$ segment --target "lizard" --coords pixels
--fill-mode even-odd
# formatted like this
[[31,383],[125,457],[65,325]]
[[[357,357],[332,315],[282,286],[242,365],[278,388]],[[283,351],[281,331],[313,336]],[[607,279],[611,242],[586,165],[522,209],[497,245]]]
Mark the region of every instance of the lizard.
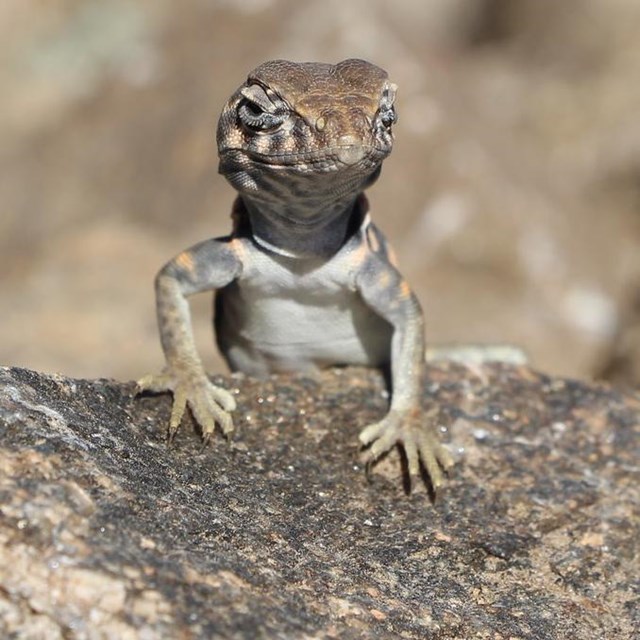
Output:
[[383,162],[392,151],[397,87],[382,68],[361,59],[349,59],[335,64],[276,60],[265,62],[252,71],[224,106],[217,127],[219,171],[238,192],[232,211],[233,231],[225,237],[206,240],[177,255],[160,270],[155,280],[157,319],[167,367],[159,374],[146,376],[138,382],[138,391],[174,393],[167,437],[173,440],[187,406],[200,427],[206,445],[218,426],[226,437],[235,429],[231,415],[237,407],[232,393],[209,381],[195,345],[187,296],[209,290],[215,290],[215,334],[218,347],[231,370],[262,377],[277,372],[311,372],[334,365],[361,365],[386,369],[390,375],[391,397],[388,412],[381,420],[364,428],[359,435],[368,466],[399,443],[404,449],[410,479],[420,476],[422,465],[435,492],[454,461],[433,430],[433,420],[420,408],[425,367],[424,317],[419,301],[398,268],[395,254],[379,228],[371,221],[364,190],[377,180]]

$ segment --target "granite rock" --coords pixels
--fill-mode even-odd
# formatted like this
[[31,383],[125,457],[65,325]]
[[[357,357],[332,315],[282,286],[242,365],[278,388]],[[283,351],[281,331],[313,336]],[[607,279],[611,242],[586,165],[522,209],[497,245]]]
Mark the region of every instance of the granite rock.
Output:
[[193,424],[187,419],[171,447],[164,441],[171,401],[168,396],[135,397],[135,384],[104,380],[77,380],[15,368],[0,369],[0,636],[27,638],[490,638],[636,638],[640,628],[640,566],[639,397],[608,386],[551,378],[523,366],[490,365],[469,367],[446,363],[430,366],[423,403],[439,403],[443,437],[458,460],[443,491],[434,500],[427,483],[409,488],[398,452],[392,452],[366,475],[361,463],[357,431],[384,413],[387,398],[376,373],[349,369],[326,372],[317,378],[281,375],[261,382],[238,376],[216,379],[238,395],[237,430],[229,442],[219,436],[204,449]]

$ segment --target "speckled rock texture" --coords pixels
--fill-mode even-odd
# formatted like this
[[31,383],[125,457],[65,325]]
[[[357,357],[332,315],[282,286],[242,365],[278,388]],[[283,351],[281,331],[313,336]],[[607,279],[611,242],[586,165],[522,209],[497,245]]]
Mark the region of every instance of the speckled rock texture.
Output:
[[640,628],[640,430],[639,397],[604,386],[550,378],[525,367],[440,365],[430,367],[423,402],[440,404],[444,437],[458,461],[443,492],[434,501],[425,484],[408,491],[400,457],[395,451],[366,474],[360,462],[357,431],[383,414],[386,403],[382,382],[375,373],[350,370],[329,372],[317,378],[277,377],[261,382],[234,376],[217,380],[238,394],[237,431],[230,443],[219,437],[204,450],[192,424],[186,421],[171,447],[163,440],[170,407],[169,396],[134,397],[134,385],[105,380],[76,380],[20,369],[0,368],[0,636],[15,638],[513,638],[557,639],[637,638]]

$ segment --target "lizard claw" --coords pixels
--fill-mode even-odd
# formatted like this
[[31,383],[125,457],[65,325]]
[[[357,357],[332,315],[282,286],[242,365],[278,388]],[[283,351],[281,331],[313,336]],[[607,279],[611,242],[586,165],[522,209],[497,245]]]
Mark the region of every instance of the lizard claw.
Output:
[[205,375],[182,375],[173,373],[168,369],[157,375],[148,375],[137,381],[137,389],[138,393],[146,391],[160,393],[169,391],[173,393],[173,403],[167,433],[168,442],[172,442],[178,430],[187,407],[190,409],[196,422],[201,426],[204,446],[208,444],[215,430],[216,423],[219,425],[224,435],[228,436],[235,428],[230,414],[236,407],[235,400],[230,392],[211,383]]
[[452,456],[440,442],[431,427],[435,417],[431,411],[427,416],[427,425],[424,417],[417,413],[402,413],[391,411],[381,421],[368,426],[360,433],[359,438],[364,446],[370,445],[366,455],[365,463],[368,467],[396,444],[402,444],[407,459],[408,471],[410,478],[419,477],[421,464],[427,472],[434,492],[444,483],[443,469],[445,473],[454,463]]

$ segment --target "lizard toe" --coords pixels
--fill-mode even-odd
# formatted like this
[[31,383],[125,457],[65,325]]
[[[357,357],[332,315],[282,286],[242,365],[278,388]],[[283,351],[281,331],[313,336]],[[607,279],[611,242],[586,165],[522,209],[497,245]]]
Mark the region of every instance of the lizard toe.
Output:
[[379,439],[386,433],[396,428],[395,421],[393,418],[393,414],[389,413],[384,419],[376,423],[369,425],[360,432],[359,439],[363,446],[366,446]]
[[146,392],[160,393],[168,391],[172,389],[172,380],[171,376],[164,372],[159,374],[148,374],[136,381],[136,395]]
[[230,392],[223,388],[212,385],[210,391],[211,395],[217,404],[218,404],[223,408],[225,412],[230,412],[236,410],[236,400]]
[[189,402],[190,407],[194,417],[202,429],[203,440],[209,442],[215,430],[216,423],[218,424],[224,435],[229,435],[234,429],[232,418],[228,408],[231,403],[235,409],[235,401],[229,392],[225,390],[215,386],[207,381],[206,387],[199,390],[199,393],[193,395]]
[[401,445],[404,450],[406,456],[409,478],[420,477],[421,465],[428,475],[431,485],[435,491],[444,484],[444,474],[454,463],[452,456],[448,451],[439,441],[433,430],[437,412],[431,411],[422,415],[418,412],[413,411],[403,414],[390,412],[383,420],[367,427],[362,431],[359,437],[364,446],[370,444],[365,460],[367,465],[371,465],[377,459],[396,445]]

